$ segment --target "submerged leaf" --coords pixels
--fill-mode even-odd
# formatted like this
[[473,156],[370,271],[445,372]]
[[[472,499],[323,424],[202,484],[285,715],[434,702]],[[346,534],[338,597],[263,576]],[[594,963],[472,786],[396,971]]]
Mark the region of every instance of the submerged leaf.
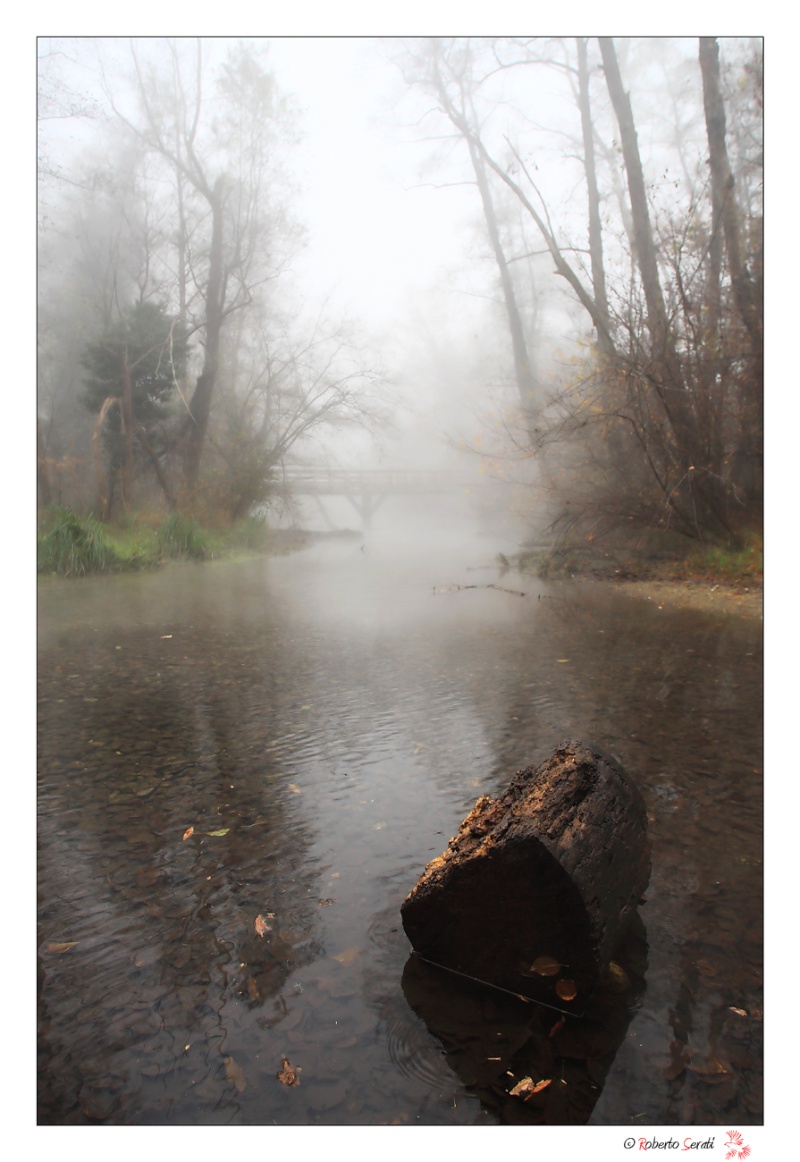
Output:
[[276,1076],[281,1083],[287,1086],[295,1086],[300,1084],[299,1073],[302,1071],[300,1067],[294,1068],[285,1056],[282,1060],[282,1068]]
[[353,946],[340,953],[333,955],[332,959],[336,960],[342,967],[350,967],[359,957],[361,953],[361,946]]
[[233,1084],[237,1091],[241,1093],[246,1087],[246,1080],[245,1075],[242,1069],[231,1056],[224,1058],[226,1077],[229,1083]]
[[607,967],[604,976],[604,983],[614,991],[619,992],[627,991],[630,987],[631,983],[629,976],[621,966],[614,962],[610,962]]
[[555,991],[557,995],[561,1000],[568,1001],[574,1000],[578,994],[578,990],[575,982],[567,979],[563,979],[558,981],[555,987]]
[[713,976],[717,975],[717,968],[708,960],[701,958],[695,962],[698,969],[703,976]]
[[687,1066],[688,1069],[699,1076],[707,1079],[721,1077],[731,1072],[730,1066],[713,1056],[698,1061],[690,1061]]
[[535,960],[531,966],[530,971],[538,975],[547,977],[557,975],[563,965],[550,956],[540,956]]
[[265,934],[271,931],[270,926],[265,921],[263,916],[260,914],[255,918],[254,927],[258,936],[263,938]]

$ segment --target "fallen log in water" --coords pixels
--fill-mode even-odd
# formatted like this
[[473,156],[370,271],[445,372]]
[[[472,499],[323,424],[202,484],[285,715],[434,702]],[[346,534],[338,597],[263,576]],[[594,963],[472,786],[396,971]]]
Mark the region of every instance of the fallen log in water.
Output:
[[401,907],[403,927],[416,952],[426,960],[468,977],[568,1011],[579,1012],[596,987],[621,934],[646,888],[650,871],[645,804],[638,789],[615,759],[587,743],[566,741],[544,764],[519,771],[501,798],[481,797],[443,853],[431,862]]

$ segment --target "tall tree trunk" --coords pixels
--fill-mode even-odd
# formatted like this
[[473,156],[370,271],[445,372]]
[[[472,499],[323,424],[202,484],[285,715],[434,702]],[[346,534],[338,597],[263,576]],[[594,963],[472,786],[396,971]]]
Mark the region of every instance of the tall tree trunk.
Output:
[[645,298],[647,325],[650,336],[652,366],[649,377],[668,419],[674,440],[666,449],[673,458],[675,478],[668,495],[670,503],[702,538],[703,527],[730,534],[725,491],[717,474],[711,471],[703,451],[703,434],[698,428],[683,370],[669,322],[659,277],[657,252],[650,217],[638,140],[629,95],[624,91],[613,40],[602,36],[599,41],[607,85],[618,123],[630,198],[636,258]]
[[608,319],[608,305],[603,255],[599,192],[597,182],[595,160],[594,133],[591,112],[586,42],[585,38],[579,36],[576,40],[578,57],[578,95],[584,150],[584,165],[587,185],[589,241],[594,299],[599,311]]
[[513,283],[500,236],[499,226],[489,184],[484,158],[484,152],[480,146],[474,108],[463,75],[456,77],[459,91],[459,102],[457,106],[448,91],[446,82],[442,74],[440,48],[432,40],[431,77],[442,109],[466,142],[481,199],[488,235],[498,269],[512,345],[516,385],[523,411],[530,414],[535,406],[535,383],[522,320]]
[[608,89],[620,129],[621,142],[630,198],[636,255],[646,303],[648,325],[655,355],[672,363],[673,349],[658,271],[657,254],[653,237],[637,135],[629,97],[624,90],[612,38],[600,37],[599,42]]
[[177,502],[167,476],[156,452],[147,439],[143,428],[139,425],[137,429],[137,434],[141,444],[151,461],[158,481],[168,505],[169,511],[175,511],[177,507]]
[[488,234],[499,272],[505,307],[512,344],[516,382],[521,403],[525,412],[531,412],[535,405],[535,384],[521,316],[512,279],[500,237],[499,228],[483,159],[471,136],[466,139],[483,207]]
[[736,308],[749,336],[752,354],[752,367],[748,380],[746,416],[736,457],[739,464],[738,472],[750,496],[759,496],[761,492],[761,465],[763,449],[763,331],[760,289],[748,270],[742,252],[742,233],[740,215],[735,193],[735,184],[726,145],[726,117],[720,82],[719,49],[716,37],[700,37],[699,42],[699,60],[702,78],[705,119],[709,148],[709,162],[714,216],[722,225],[732,290]]
[[106,398],[101,406],[93,429],[91,443],[98,488],[98,504],[100,512],[100,520],[105,521],[110,518],[113,502],[113,482],[110,471],[107,478],[103,465],[102,448],[102,432],[106,417],[111,408],[115,406],[120,407],[121,403],[119,397],[110,396]]
[[700,37],[699,42],[699,59],[703,83],[704,108],[709,148],[709,162],[713,195],[720,210],[732,287],[737,307],[753,343],[754,350],[761,347],[761,317],[759,296],[742,257],[740,217],[735,195],[735,184],[726,147],[726,115],[720,86],[719,51],[716,37]]
[[123,442],[123,463],[120,487],[120,497],[123,508],[127,510],[132,496],[133,466],[133,443],[134,423],[132,393],[132,370],[129,362],[127,350],[124,349],[122,359],[122,395],[119,402],[120,410],[120,418]]
[[53,494],[48,467],[47,454],[41,424],[37,417],[37,502],[39,508],[45,508],[52,503]]
[[207,432],[213,396],[218,376],[223,309],[224,280],[223,259],[224,216],[223,195],[224,177],[220,176],[210,192],[209,201],[212,213],[212,233],[205,303],[205,346],[203,366],[190,402],[190,413],[188,419],[184,473],[186,487],[190,497],[196,492],[203,448]]

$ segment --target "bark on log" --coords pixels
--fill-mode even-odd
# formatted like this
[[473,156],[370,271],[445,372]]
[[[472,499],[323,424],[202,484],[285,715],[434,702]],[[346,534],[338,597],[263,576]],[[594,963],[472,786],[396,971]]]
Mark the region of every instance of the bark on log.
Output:
[[441,856],[431,861],[401,908],[403,926],[416,952],[425,959],[469,977],[569,1011],[580,1011],[593,991],[648,883],[650,866],[645,804],[639,791],[616,760],[588,743],[566,741],[540,766],[519,771],[501,798],[481,797]]

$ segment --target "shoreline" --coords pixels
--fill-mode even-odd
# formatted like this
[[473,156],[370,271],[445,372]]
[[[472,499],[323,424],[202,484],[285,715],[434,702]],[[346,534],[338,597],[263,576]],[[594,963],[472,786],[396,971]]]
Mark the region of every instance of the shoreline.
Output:
[[608,580],[600,579],[596,582],[616,591],[622,590],[632,597],[653,603],[660,607],[668,605],[673,608],[697,609],[702,611],[736,615],[751,620],[763,620],[763,592],[760,586],[744,587],[721,583],[710,583],[706,580],[639,580],[627,578],[623,580]]

